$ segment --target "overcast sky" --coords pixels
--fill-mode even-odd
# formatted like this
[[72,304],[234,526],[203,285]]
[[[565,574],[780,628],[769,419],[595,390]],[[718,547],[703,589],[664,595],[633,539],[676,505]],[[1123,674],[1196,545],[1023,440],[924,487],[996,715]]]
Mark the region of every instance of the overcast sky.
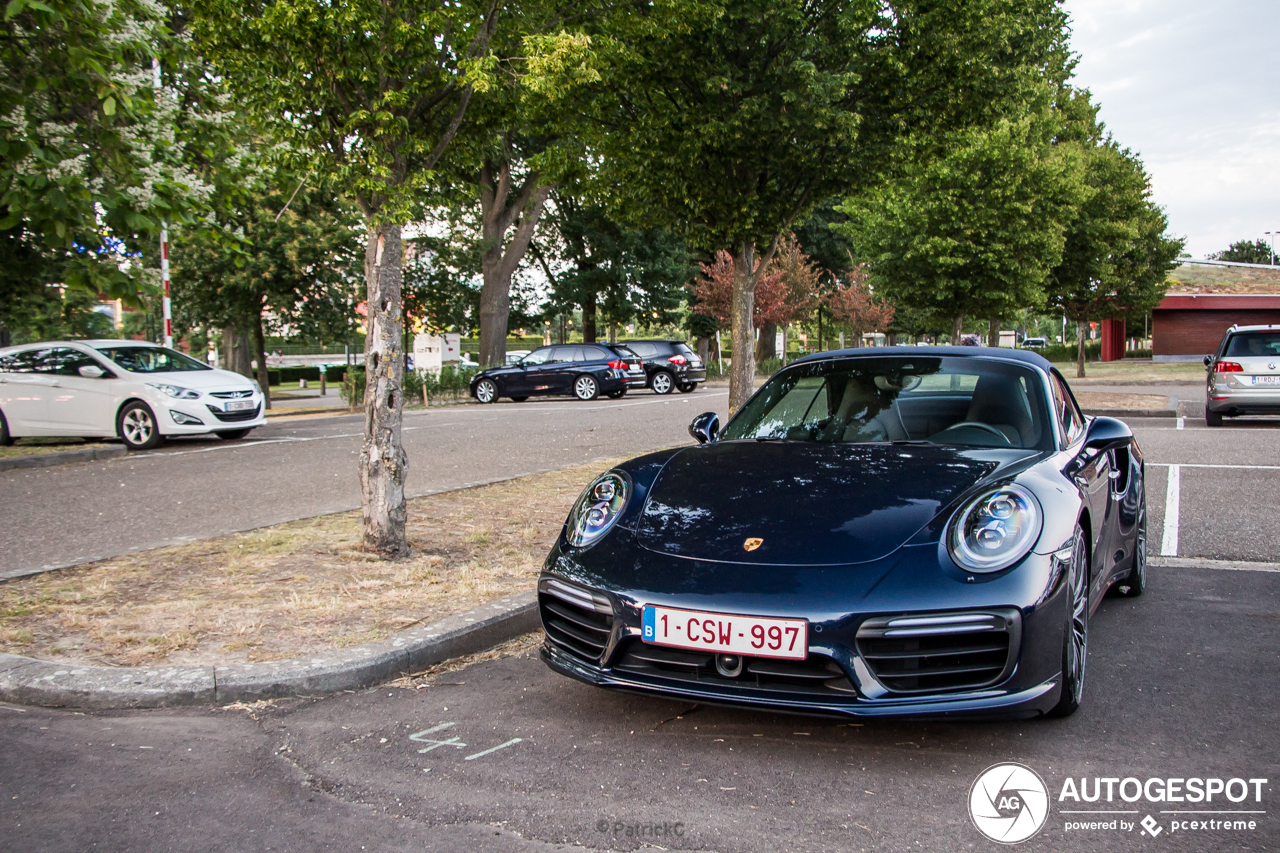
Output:
[[1153,179],[1154,198],[1168,213],[1171,234],[1187,237],[1187,252],[1198,258],[1238,240],[1264,238],[1264,231],[1280,231],[1280,0],[1064,0],[1071,18],[1073,50],[1079,55],[1076,84],[1090,89],[1101,106],[1100,116],[1120,144],[1139,153]]

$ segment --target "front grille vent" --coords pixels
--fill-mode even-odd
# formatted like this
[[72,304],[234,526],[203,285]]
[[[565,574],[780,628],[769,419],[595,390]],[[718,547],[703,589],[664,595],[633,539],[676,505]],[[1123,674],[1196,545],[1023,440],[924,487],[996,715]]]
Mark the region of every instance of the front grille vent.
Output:
[[216,416],[220,421],[227,422],[236,422],[252,420],[257,418],[261,407],[259,406],[251,410],[247,410],[226,412],[220,410],[211,405],[207,405],[208,410]]
[[728,678],[717,671],[713,654],[679,650],[648,644],[636,638],[627,648],[625,653],[614,669],[632,673],[700,683],[787,693],[803,693],[831,697],[837,696],[854,697],[856,691],[844,671],[831,659],[822,655],[813,655],[802,661],[746,657],[741,675]]
[[539,607],[544,630],[548,639],[563,649],[585,660],[597,663],[602,659],[612,634],[614,619],[611,603],[605,596],[555,579],[544,579],[539,586]]
[[1015,659],[1020,631],[1020,618],[1017,610],[1004,608],[978,612],[908,615],[874,618],[863,622],[857,634],[858,651],[877,680],[889,691],[896,694],[918,694],[978,689],[995,684],[1007,677]]
[[210,392],[209,396],[221,399],[242,399],[251,397],[253,393],[251,390],[237,390],[239,391],[215,392]]

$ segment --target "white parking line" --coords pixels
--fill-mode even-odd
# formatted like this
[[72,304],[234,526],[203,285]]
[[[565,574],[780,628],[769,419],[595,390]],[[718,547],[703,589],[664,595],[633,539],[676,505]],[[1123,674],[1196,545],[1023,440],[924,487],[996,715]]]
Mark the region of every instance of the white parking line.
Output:
[[1189,468],[1214,469],[1259,470],[1280,470],[1280,466],[1228,464],[1190,463],[1180,463],[1176,464],[1166,463],[1145,463],[1150,467]]
[[1183,430],[1185,423],[1185,417],[1177,417],[1176,430]]
[[1177,556],[1179,532],[1180,494],[1180,465],[1169,465],[1163,537],[1161,552],[1161,556]]
[[1178,557],[1157,557],[1153,556],[1150,560],[1150,565],[1156,567],[1223,570],[1234,571],[1248,571],[1280,574],[1280,564],[1248,561],[1221,560],[1202,558]]

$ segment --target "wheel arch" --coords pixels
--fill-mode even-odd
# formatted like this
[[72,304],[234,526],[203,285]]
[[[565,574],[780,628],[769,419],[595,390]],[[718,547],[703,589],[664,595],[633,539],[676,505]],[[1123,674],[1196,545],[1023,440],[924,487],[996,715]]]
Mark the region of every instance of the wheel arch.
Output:
[[136,402],[146,405],[155,419],[157,430],[163,434],[162,425],[162,420],[152,403],[139,395],[134,394],[128,396],[121,400],[115,412],[114,419],[115,434],[119,437],[120,433],[120,422],[123,411],[129,404]]

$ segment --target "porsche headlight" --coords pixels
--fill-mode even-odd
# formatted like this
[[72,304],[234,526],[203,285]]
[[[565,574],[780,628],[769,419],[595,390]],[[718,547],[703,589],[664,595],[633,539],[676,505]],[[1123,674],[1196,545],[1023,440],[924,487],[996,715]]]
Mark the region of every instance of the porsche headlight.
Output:
[[952,524],[949,536],[949,549],[952,557],[962,568],[974,572],[993,572],[1006,568],[1021,559],[1032,548],[1040,533],[1042,522],[1038,500],[1026,489],[1014,483],[985,492],[965,505]]
[[584,491],[572,509],[567,524],[567,538],[570,544],[576,547],[584,547],[593,543],[605,534],[622,514],[632,490],[629,478],[622,472],[610,471],[595,479]]
[[176,385],[161,383],[148,383],[152,387],[173,398],[190,400],[199,399],[199,392]]

